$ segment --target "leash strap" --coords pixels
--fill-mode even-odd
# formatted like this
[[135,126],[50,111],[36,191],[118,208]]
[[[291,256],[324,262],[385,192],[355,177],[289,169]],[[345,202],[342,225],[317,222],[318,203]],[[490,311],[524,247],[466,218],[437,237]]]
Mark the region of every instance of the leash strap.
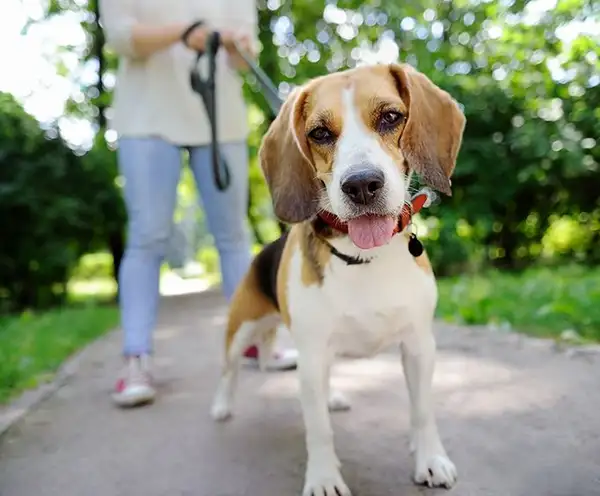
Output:
[[201,96],[204,103],[209,121],[211,133],[211,146],[213,175],[216,186],[220,191],[224,191],[229,187],[231,180],[230,169],[225,158],[221,154],[219,148],[216,103],[216,56],[220,46],[220,36],[218,32],[212,32],[207,39],[207,48],[206,53],[208,60],[208,75],[204,79],[200,73],[200,62],[205,53],[204,51],[197,52],[197,57],[194,65],[190,73],[190,83],[193,90]]
[[[220,153],[218,137],[216,102],[216,56],[220,46],[220,36],[218,32],[212,32],[207,40],[208,74],[206,78],[202,77],[199,66],[201,59],[205,55],[205,51],[199,51],[194,65],[190,74],[190,83],[193,91],[201,96],[205,106],[211,129],[211,146],[213,175],[217,188],[221,191],[227,190],[231,182],[230,169],[225,158]],[[235,48],[248,66],[250,71],[255,77],[260,89],[274,115],[278,115],[283,103],[276,87],[267,75],[257,64],[250,55],[242,49],[239,43],[235,42]],[[195,27],[199,26],[203,22],[198,22],[189,27],[183,35],[184,43]]]
[[243,50],[237,41],[234,42],[236,49],[248,66],[250,71],[255,77],[260,87],[260,91],[265,98],[271,110],[275,116],[277,116],[283,103],[279,95],[277,88],[267,75],[257,64],[252,57]]

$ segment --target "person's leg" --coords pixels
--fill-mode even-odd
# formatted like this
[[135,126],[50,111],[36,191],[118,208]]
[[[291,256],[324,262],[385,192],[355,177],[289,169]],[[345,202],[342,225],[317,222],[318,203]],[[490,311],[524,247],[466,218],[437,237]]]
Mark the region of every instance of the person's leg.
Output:
[[190,164],[196,181],[201,203],[204,209],[208,228],[214,239],[215,245],[219,253],[223,292],[225,297],[229,303],[238,284],[248,269],[252,258],[249,232],[246,223],[246,215],[248,196],[248,161],[247,146],[243,143],[221,144],[221,150],[228,162],[231,174],[231,183],[225,191],[220,191],[216,186],[213,178],[210,147],[206,146],[190,148]]
[[[222,278],[223,292],[229,302],[236,288],[248,269],[252,259],[250,239],[247,223],[248,181],[248,150],[245,142],[221,144],[221,151],[226,159],[231,172],[231,183],[225,191],[218,190],[213,177],[210,146],[195,147],[190,150],[190,163],[196,182],[206,217],[207,225],[213,236],[219,255]],[[269,368],[280,369],[295,366],[296,360],[295,352],[277,353],[268,364]],[[245,353],[248,358],[257,359],[257,348],[253,347]]]
[[[123,354],[128,358],[129,376],[130,382],[139,382],[140,374],[136,374],[138,368],[144,368],[148,357],[153,351],[152,334],[157,317],[159,298],[159,273],[172,228],[172,222],[181,167],[181,154],[179,148],[158,138],[124,138],[119,142],[118,157],[120,171],[125,180],[124,193],[128,217],[127,245],[119,273],[121,322],[123,330]],[[153,392],[146,387],[140,390],[139,384],[129,384],[126,379],[119,382],[114,400],[121,404],[136,404],[139,396],[153,396]]]

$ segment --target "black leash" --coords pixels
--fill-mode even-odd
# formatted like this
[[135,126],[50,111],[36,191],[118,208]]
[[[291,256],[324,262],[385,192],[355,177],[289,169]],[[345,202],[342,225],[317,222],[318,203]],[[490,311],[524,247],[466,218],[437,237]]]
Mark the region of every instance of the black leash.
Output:
[[[277,116],[283,103],[282,99],[280,97],[276,86],[262,69],[257,64],[254,59],[250,56],[235,41],[235,47],[237,51],[244,60],[250,71],[254,76],[259,86],[260,92],[264,97],[271,110],[273,118]],[[248,195],[249,211],[252,204],[252,190],[250,186],[248,189]],[[287,226],[279,220],[278,224],[281,232],[284,233],[288,230]]]
[[200,61],[205,54],[204,50],[197,53],[196,62],[193,67],[190,74],[190,83],[193,90],[201,96],[205,106],[210,125],[211,133],[211,145],[213,174],[216,186],[221,191],[227,190],[231,182],[230,170],[226,160],[220,153],[218,137],[216,100],[216,58],[220,45],[220,36],[218,32],[211,32],[207,40],[206,47],[206,54],[208,58],[208,74],[206,78],[201,77],[199,66]]
[[[196,61],[190,73],[190,83],[193,91],[200,95],[204,103],[209,121],[211,132],[211,145],[213,174],[216,186],[221,191],[227,190],[231,182],[230,170],[226,160],[222,155],[219,148],[216,101],[216,57],[220,47],[221,41],[219,33],[215,31],[209,34],[206,45],[206,50],[197,52]],[[250,71],[255,77],[261,91],[274,115],[278,114],[283,103],[274,84],[266,74],[246,52],[236,43],[236,49],[248,66]],[[206,78],[202,77],[199,66],[202,58],[206,54],[208,61],[208,73]],[[203,23],[199,22],[192,25],[183,36],[184,42],[194,28]]]
[[250,71],[255,77],[260,87],[260,91],[265,98],[271,110],[275,116],[277,116],[283,103],[280,97],[277,89],[275,85],[267,75],[257,64],[252,57],[247,54],[239,45],[236,41],[235,46],[237,51],[247,64]]

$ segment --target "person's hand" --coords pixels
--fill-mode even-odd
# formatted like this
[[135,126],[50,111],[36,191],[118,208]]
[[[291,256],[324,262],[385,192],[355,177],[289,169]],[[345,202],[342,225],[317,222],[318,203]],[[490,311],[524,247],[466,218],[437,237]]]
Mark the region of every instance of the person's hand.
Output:
[[246,69],[247,65],[244,59],[239,53],[238,48],[248,54],[254,57],[254,51],[251,37],[246,34],[236,32],[232,30],[224,30],[220,32],[222,46],[225,48],[229,56],[229,62],[232,67],[236,69]]
[[210,31],[206,26],[196,26],[189,34],[186,40],[186,46],[191,49],[199,52],[206,50],[206,44]]
[[221,44],[227,51],[231,55],[236,52],[235,43],[238,37],[234,30],[225,29],[219,31]]
[[237,42],[239,47],[243,52],[248,54],[253,57],[255,56],[255,48],[253,45],[251,37],[248,35],[243,35],[237,39]]

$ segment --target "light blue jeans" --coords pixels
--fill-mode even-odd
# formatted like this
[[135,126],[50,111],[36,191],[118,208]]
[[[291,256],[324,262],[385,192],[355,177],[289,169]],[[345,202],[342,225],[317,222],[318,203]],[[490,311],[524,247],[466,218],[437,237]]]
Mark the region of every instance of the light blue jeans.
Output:
[[[119,143],[118,156],[120,171],[125,180],[124,193],[128,216],[127,244],[119,275],[121,322],[124,333],[123,352],[127,356],[151,353],[153,349],[152,336],[157,317],[159,300],[159,272],[171,234],[179,180],[182,167],[182,148],[159,138],[122,138]],[[246,143],[223,143],[220,148],[228,163],[231,174],[231,185],[223,192],[218,190],[213,180],[210,146],[189,147],[191,167],[205,214],[207,225],[213,236],[219,255],[224,296],[229,300],[251,262],[251,251],[246,219],[248,195],[248,154]]]

